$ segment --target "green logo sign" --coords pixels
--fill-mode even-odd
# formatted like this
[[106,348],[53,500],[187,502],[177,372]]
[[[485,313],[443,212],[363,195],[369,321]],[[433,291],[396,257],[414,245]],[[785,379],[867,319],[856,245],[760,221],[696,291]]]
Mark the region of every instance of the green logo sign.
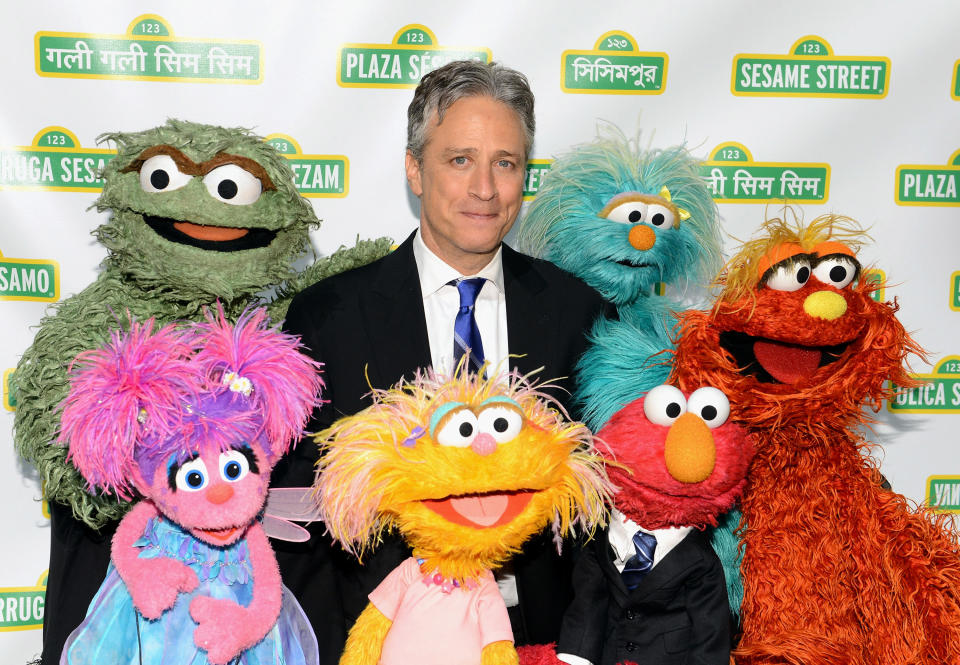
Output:
[[59,297],[59,266],[57,262],[52,260],[44,260],[4,258],[0,252],[0,300],[23,300],[47,302],[57,301]]
[[399,29],[391,44],[345,44],[339,49],[337,65],[337,83],[344,87],[393,88],[414,88],[425,74],[451,61],[468,59],[486,63],[491,61],[492,53],[487,47],[451,47],[439,46],[434,33],[424,25],[412,24]]
[[41,130],[34,138],[31,146],[0,148],[0,189],[24,189],[58,191],[97,192],[102,190],[103,182],[100,176],[105,166],[117,153],[111,150],[82,148],[78,139],[73,133],[63,127],[53,126]]
[[722,144],[713,151],[710,159],[700,165],[700,173],[710,187],[715,201],[719,203],[781,203],[785,201],[793,203],[822,203],[828,199],[830,170],[829,164],[802,163],[755,162],[747,148],[741,144],[731,142]]
[[43,624],[46,584],[46,573],[44,573],[35,587],[20,587],[0,588],[0,631],[15,631],[41,629]]
[[134,18],[124,35],[105,35],[81,33],[39,32],[35,35],[35,69],[40,76],[55,77],[229,83],[258,83],[262,82],[263,62],[262,47],[259,42],[246,40],[183,39],[175,37],[168,23],[159,16],[149,14]]
[[299,144],[290,136],[278,133],[267,136],[264,140],[288,159],[295,176],[295,185],[302,196],[313,198],[345,198],[348,192],[349,162],[345,155],[327,155],[303,154]]
[[668,57],[666,53],[640,51],[633,37],[624,31],[615,30],[604,34],[597,41],[592,50],[565,50],[561,57],[561,87],[564,92],[591,94],[661,94],[666,84]]
[[942,359],[935,367],[933,373],[910,375],[916,379],[923,380],[925,384],[914,388],[901,388],[892,383],[891,386],[897,393],[893,400],[887,402],[888,411],[899,413],[924,413],[937,414],[960,413],[960,356],[950,356]]
[[956,100],[960,100],[960,59],[954,65],[951,89],[951,97]]
[[960,476],[930,476],[927,482],[927,505],[939,512],[947,512],[960,513]]
[[899,165],[896,171],[896,189],[895,200],[898,205],[934,206],[960,206],[960,196],[958,196],[958,181],[960,181],[960,150],[956,150],[950,158],[945,166],[929,165]]
[[885,290],[886,276],[884,271],[880,269],[866,269],[861,274],[860,279],[872,283],[878,287],[869,294],[873,300],[877,302],[885,302]]
[[527,162],[526,167],[523,191],[523,196],[524,200],[530,200],[536,196],[540,188],[552,165],[552,159],[532,159]]
[[831,46],[822,38],[813,35],[800,38],[791,48],[788,55],[766,54],[740,54],[734,57],[731,87],[732,94],[739,96],[797,96],[816,97],[883,98],[887,95],[890,72],[890,61],[887,57],[865,56],[834,56]]
[[9,368],[4,371],[3,378],[3,399],[4,407],[9,411],[14,411],[16,407],[16,398],[13,392],[12,387],[11,380],[14,372],[14,368]]
[[960,271],[954,271],[950,278],[950,308],[955,311],[960,311]]

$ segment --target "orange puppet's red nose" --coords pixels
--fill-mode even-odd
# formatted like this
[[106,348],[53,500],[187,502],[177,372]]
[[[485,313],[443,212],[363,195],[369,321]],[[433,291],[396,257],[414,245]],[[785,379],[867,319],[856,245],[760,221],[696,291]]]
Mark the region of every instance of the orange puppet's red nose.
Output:
[[234,490],[229,484],[223,483],[219,483],[209,489],[206,494],[208,501],[215,504],[222,504],[229,500],[234,494]]
[[635,224],[628,234],[628,240],[632,247],[638,250],[648,250],[653,247],[656,241],[656,235],[653,229],[645,224]]
[[698,483],[710,477],[716,462],[716,449],[712,433],[703,420],[692,413],[682,414],[673,424],[666,437],[664,453],[667,471],[675,479],[684,483]]

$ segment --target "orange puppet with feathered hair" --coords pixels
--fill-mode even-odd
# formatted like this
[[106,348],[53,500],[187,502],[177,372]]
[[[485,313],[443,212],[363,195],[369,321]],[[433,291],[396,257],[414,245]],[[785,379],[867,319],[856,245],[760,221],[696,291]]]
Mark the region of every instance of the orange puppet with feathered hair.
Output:
[[391,389],[375,391],[373,404],[358,414],[341,419],[320,435],[322,452],[316,489],[322,516],[333,537],[358,556],[375,544],[386,529],[397,528],[413,549],[413,556],[401,564],[370,594],[370,602],[350,632],[341,664],[431,664],[497,665],[517,662],[508,615],[491,571],[516,554],[527,539],[551,524],[557,541],[579,526],[589,533],[604,519],[609,487],[600,458],[594,455],[590,433],[582,423],[568,422],[550,401],[517,373],[487,379],[470,374],[448,379],[429,371]]
[[908,353],[923,354],[896,318],[897,304],[876,302],[871,295],[880,287],[863,278],[855,254],[864,235],[852,219],[825,214],[805,227],[775,219],[764,224],[765,235],[744,245],[720,279],[724,289],[713,310],[683,313],[674,374],[682,389],[710,384],[730,396],[731,419],[752,431],[756,449],[742,503],[744,526],[742,637],[735,654],[738,663],[894,665],[960,663],[960,549],[955,531],[944,518],[911,506],[904,497],[885,488],[869,443],[859,429],[869,419],[861,410],[866,404],[876,411],[891,394],[887,381],[903,386],[915,385],[903,367]]

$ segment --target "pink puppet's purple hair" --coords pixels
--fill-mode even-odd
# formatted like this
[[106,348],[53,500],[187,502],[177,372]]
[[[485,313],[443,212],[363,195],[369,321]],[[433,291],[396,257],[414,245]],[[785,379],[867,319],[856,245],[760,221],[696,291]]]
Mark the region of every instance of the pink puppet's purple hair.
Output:
[[295,438],[301,435],[313,408],[319,405],[319,393],[323,385],[319,372],[320,364],[300,353],[301,346],[298,338],[270,328],[265,309],[246,310],[232,327],[220,309],[215,314],[208,309],[205,322],[196,325],[202,343],[194,360],[202,367],[211,392],[230,391],[238,399],[245,387],[247,392],[243,399],[262,422],[263,434],[267,444],[265,454],[272,463],[286,452]]
[[77,371],[72,373],[70,393],[64,403],[59,440],[70,447],[69,457],[90,485],[129,498],[134,467],[138,469],[149,484],[159,466],[212,449],[225,450],[242,444],[262,452],[271,466],[302,432],[313,408],[319,404],[319,364],[300,353],[299,339],[269,327],[264,309],[246,311],[233,327],[219,308],[216,314],[207,311],[206,322],[166,326],[152,335],[153,322],[132,323],[129,333],[115,332],[106,348],[84,353],[76,359]]
[[114,331],[106,347],[81,353],[70,366],[71,389],[63,403],[58,442],[69,445],[68,457],[84,477],[90,488],[99,487],[129,500],[135,451],[145,426],[158,437],[167,438],[177,429],[184,401],[196,400],[195,371],[190,360],[193,350],[191,338],[182,327],[172,324],[153,332],[154,323],[152,319],[143,323],[131,322],[128,332]]

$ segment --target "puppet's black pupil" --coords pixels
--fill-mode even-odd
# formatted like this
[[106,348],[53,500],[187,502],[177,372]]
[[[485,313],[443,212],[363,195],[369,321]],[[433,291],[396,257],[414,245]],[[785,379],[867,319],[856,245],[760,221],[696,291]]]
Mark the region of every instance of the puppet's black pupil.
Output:
[[154,188],[159,190],[165,188],[169,185],[170,179],[169,175],[166,171],[158,169],[154,171],[150,174],[150,181]]
[[630,222],[635,223],[640,221],[642,217],[642,213],[638,210],[632,210],[629,214],[628,218]]
[[847,273],[846,268],[839,266],[834,266],[830,271],[829,275],[831,280],[835,282],[839,282],[843,281],[846,277]]
[[809,279],[810,271],[809,267],[803,266],[797,271],[796,278],[799,283],[805,283]]
[[459,426],[459,432],[463,437],[467,437],[471,435],[473,431],[473,427],[471,423],[465,422]]
[[665,219],[663,213],[656,213],[652,218],[652,224],[656,226],[661,226],[664,222]]
[[186,479],[188,485],[195,488],[201,486],[203,482],[203,478],[202,474],[197,471],[192,471],[187,474]]
[[714,419],[717,415],[717,408],[711,405],[709,405],[704,407],[701,411],[701,416],[704,420],[709,421]]
[[217,190],[222,199],[232,199],[237,195],[238,187],[234,181],[227,179],[222,181],[218,185]]
[[233,479],[237,478],[240,474],[240,467],[239,463],[235,462],[231,462],[227,464],[225,470],[226,474],[229,479]]
[[500,417],[494,420],[493,426],[496,431],[500,433],[504,432],[509,428],[509,424],[506,418]]
[[666,408],[666,414],[671,418],[677,418],[681,413],[681,407],[677,402],[673,402],[668,404]]

